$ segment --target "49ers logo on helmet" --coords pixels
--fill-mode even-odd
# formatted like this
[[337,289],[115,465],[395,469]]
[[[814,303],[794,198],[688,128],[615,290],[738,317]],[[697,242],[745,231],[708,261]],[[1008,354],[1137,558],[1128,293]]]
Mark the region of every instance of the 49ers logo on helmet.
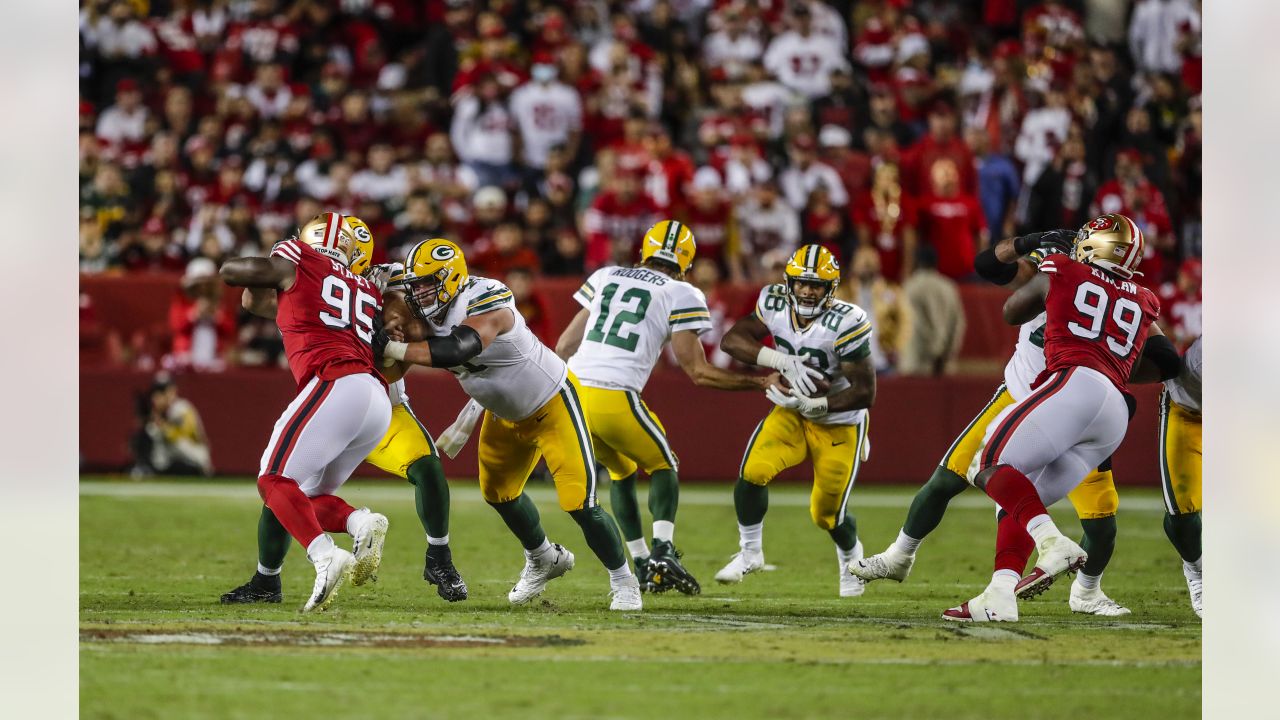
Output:
[[1103,231],[1111,229],[1115,227],[1115,223],[1110,217],[1104,216],[1100,216],[1091,221],[1087,226],[1091,231]]

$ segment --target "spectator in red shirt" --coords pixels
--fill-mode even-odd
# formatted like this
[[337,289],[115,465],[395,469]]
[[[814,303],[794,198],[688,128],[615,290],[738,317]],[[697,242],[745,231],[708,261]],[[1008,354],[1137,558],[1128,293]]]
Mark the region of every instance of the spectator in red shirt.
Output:
[[469,256],[469,263],[478,271],[488,276],[505,277],[514,267],[537,269],[539,262],[538,256],[534,250],[524,245],[523,234],[519,225],[513,222],[503,222],[496,227],[487,241],[481,241]]
[[723,272],[729,267],[730,256],[737,253],[737,232],[732,205],[725,194],[719,173],[714,168],[704,167],[698,170],[690,187],[688,203],[678,211],[677,218],[689,226],[697,243],[697,256],[716,262]]
[[883,163],[876,168],[871,188],[861,191],[852,205],[852,218],[859,246],[872,246],[877,251],[883,276],[894,283],[902,283],[912,273],[917,243],[917,211],[915,199],[903,191],[900,183],[898,166],[893,163]]
[[1168,318],[1162,324],[1167,333],[1180,350],[1184,350],[1198,337],[1202,334],[1202,298],[1201,287],[1202,265],[1200,259],[1190,258],[1181,262],[1176,281],[1162,284],[1159,289],[1162,312],[1162,318]]
[[220,303],[222,283],[218,279],[216,262],[201,256],[190,261],[183,276],[180,291],[171,303],[168,320],[172,338],[171,354],[166,361],[176,367],[191,367],[204,370],[221,369],[225,364],[225,355],[234,344],[236,333],[235,316]]
[[1090,209],[1090,215],[1114,213],[1124,214],[1133,220],[1144,233],[1145,244],[1140,283],[1154,288],[1169,278],[1165,275],[1176,267],[1176,241],[1163,195],[1156,186],[1147,179],[1143,170],[1141,154],[1133,150],[1124,150],[1117,154],[1114,178],[1100,186]]
[[649,198],[640,191],[639,179],[635,173],[618,171],[609,187],[597,195],[584,215],[583,224],[586,237],[586,260],[588,269],[592,270],[611,263],[626,264],[633,263],[639,241],[645,231],[659,219],[657,209]]
[[937,271],[953,279],[964,279],[973,275],[973,262],[978,250],[988,245],[989,235],[985,219],[977,197],[962,190],[959,170],[953,161],[944,158],[936,161],[931,169],[931,192],[920,200],[918,213],[919,233],[922,243],[933,248],[938,256]]
[[542,342],[553,344],[557,339],[553,332],[550,314],[550,304],[545,295],[535,287],[533,270],[529,266],[518,265],[511,268],[505,275],[504,282],[511,291],[513,299],[527,326]]
[[643,141],[643,146],[649,157],[646,190],[656,207],[663,212],[669,211],[672,206],[679,203],[694,175],[694,164],[688,153],[674,147],[670,135],[660,123],[654,122],[649,125]]
[[[957,170],[958,191],[970,196],[977,193],[977,180],[974,159],[971,151],[957,132],[957,117],[951,105],[945,102],[937,102],[931,108],[928,115],[928,133],[902,154],[902,181],[905,189],[912,194],[922,194],[929,189],[931,174],[937,160],[949,159]],[[940,259],[940,269],[945,266],[945,259]]]

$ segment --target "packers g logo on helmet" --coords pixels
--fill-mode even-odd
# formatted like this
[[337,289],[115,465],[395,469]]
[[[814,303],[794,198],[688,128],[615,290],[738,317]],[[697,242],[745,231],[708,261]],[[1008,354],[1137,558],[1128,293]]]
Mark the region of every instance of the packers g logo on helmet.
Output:
[[681,274],[687,273],[696,253],[696,243],[693,233],[687,226],[676,220],[664,220],[655,224],[646,232],[642,242],[641,253],[641,262],[653,259],[669,262],[679,268]]
[[[834,294],[839,282],[840,274],[839,264],[832,253],[821,245],[811,244],[803,246],[792,255],[784,269],[787,300],[798,315],[807,318],[815,317],[825,311],[834,300]],[[824,284],[826,288],[824,295],[812,304],[807,304],[799,298],[795,292],[795,286],[797,282]]]
[[460,247],[447,239],[433,238],[419,243],[412,248],[406,258],[403,275],[392,277],[392,283],[407,290],[406,299],[411,308],[423,319],[429,319],[439,314],[457,297],[469,276],[464,256]]
[[1106,214],[1093,219],[1082,227],[1077,234],[1072,255],[1077,261],[1098,266],[1127,279],[1138,273],[1136,269],[1142,259],[1145,241],[1141,230],[1129,217],[1119,214]]
[[347,222],[345,217],[339,213],[327,212],[310,219],[299,231],[298,238],[318,252],[346,266],[350,267],[352,254],[355,247],[355,242],[351,226]]
[[363,275],[370,266],[373,254],[374,240],[371,231],[365,222],[356,216],[347,216],[346,221],[351,228],[354,241],[354,248],[351,254],[350,270],[357,275]]

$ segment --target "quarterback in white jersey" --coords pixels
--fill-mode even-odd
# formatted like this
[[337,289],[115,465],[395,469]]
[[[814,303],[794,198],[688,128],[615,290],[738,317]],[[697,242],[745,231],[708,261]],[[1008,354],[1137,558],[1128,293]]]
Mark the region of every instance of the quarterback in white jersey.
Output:
[[[871,321],[861,307],[834,298],[841,271],[832,253],[817,244],[798,249],[785,268],[785,283],[767,286],[760,293],[754,313],[738,321],[722,340],[722,349],[740,361],[778,370],[790,386],[786,392],[773,385],[765,393],[776,406],[755,429],[745,452],[734,494],[740,537],[740,551],[715,575],[718,581],[730,584],[763,567],[762,528],[767,505],[768,483],[784,470],[811,458],[814,472],[810,509],[812,521],[830,534],[837,547],[840,598],[862,595],[863,581],[844,572],[844,566],[862,555],[853,515],[848,512],[848,499],[860,465],[869,455],[867,410],[874,402],[876,379],[870,351]],[[774,348],[762,344],[771,335]]]
[[375,333],[374,350],[387,360],[447,369],[485,412],[479,440],[479,483],[484,499],[496,509],[525,548],[526,565],[508,597],[513,604],[524,604],[541,594],[548,582],[573,568],[574,555],[560,545],[548,542],[535,506],[522,489],[540,457],[545,458],[555,484],[560,505],[580,526],[589,545],[610,574],[612,610],[641,610],[640,586],[625,558],[614,521],[597,503],[595,462],[587,420],[580,401],[580,386],[563,361],[533,335],[515,306],[511,291],[498,281],[469,275],[461,248],[446,239],[432,239],[418,243],[407,255],[403,274],[396,279],[427,338],[423,341],[407,342],[406,328],[389,325]]
[[[696,240],[688,227],[676,220],[664,220],[649,228],[643,240],[638,267],[604,267],[592,274],[573,297],[582,307],[556,344],[559,356],[569,358],[569,368],[581,381],[583,402],[590,424],[595,455],[610,471],[612,507],[645,589],[659,592],[674,588],[689,595],[700,592],[700,585],[679,560],[673,541],[678,492],[678,462],[659,419],[639,397],[664,346],[670,341],[680,366],[697,385],[727,390],[764,390],[771,379],[722,370],[708,363],[698,335],[712,328],[704,293],[683,280],[696,254]],[[650,476],[649,507],[653,516],[653,550],[650,554],[642,528],[635,487],[639,468]]]
[[1181,557],[1193,611],[1202,618],[1202,548],[1201,539],[1202,481],[1202,411],[1201,407],[1202,339],[1198,337],[1188,348],[1183,357],[1184,365],[1179,376],[1165,382],[1160,401],[1160,472],[1166,508],[1164,527],[1167,535]]

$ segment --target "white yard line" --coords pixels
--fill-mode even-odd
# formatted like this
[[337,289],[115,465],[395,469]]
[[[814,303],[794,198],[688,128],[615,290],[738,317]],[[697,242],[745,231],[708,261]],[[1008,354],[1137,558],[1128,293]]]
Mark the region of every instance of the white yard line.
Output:
[[[134,482],[82,481],[79,485],[80,495],[125,498],[192,498],[258,501],[256,486],[251,481],[240,481],[204,482],[154,481]],[[905,508],[909,506],[914,488],[902,487],[855,488],[849,502],[852,508]],[[412,490],[407,483],[368,483],[357,480],[345,488],[343,494],[350,499],[374,503],[412,499]],[[681,485],[680,501],[683,505],[732,507],[732,484],[726,483],[715,486]],[[784,488],[774,488],[770,495],[770,504],[774,506],[807,507],[809,503],[808,489],[798,485],[790,485]],[[1127,496],[1121,488],[1121,512],[1163,512],[1163,503],[1157,495]],[[950,508],[970,510],[991,510],[991,501],[980,493],[971,490],[951,500]],[[479,488],[469,485],[460,487],[456,484],[451,487],[452,502],[483,503]],[[555,490],[547,485],[532,485],[526,488],[531,497],[538,502],[555,502]],[[640,492],[642,504],[648,493]]]

